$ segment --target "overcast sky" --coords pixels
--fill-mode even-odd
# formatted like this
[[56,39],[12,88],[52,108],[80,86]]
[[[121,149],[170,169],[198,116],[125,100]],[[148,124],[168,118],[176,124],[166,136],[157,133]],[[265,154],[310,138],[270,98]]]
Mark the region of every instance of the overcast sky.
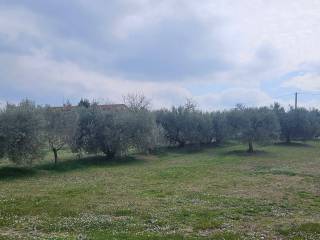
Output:
[[[135,92],[142,93],[151,98],[154,107],[169,106],[183,103],[188,98],[193,98],[203,109],[216,109],[229,108],[238,103],[249,105],[268,105],[275,101],[288,105],[293,103],[293,92],[298,91],[308,92],[320,91],[320,0],[110,0],[0,0],[0,101],[16,102],[27,97],[41,104],[48,103],[58,106],[68,99],[75,103],[82,97],[116,103],[122,101],[122,95]],[[301,95],[300,105],[320,107],[320,95]]]

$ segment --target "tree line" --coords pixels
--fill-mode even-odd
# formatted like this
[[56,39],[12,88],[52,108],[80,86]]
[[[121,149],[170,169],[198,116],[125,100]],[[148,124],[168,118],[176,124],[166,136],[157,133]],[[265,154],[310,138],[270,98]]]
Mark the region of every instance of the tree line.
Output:
[[17,164],[31,164],[36,160],[40,159],[50,150],[56,164],[59,158],[59,153],[62,149],[69,148],[75,153],[104,154],[107,159],[125,155],[131,152],[150,152],[160,147],[167,146],[183,147],[189,145],[199,146],[210,144],[220,144],[227,141],[240,141],[246,143],[248,147],[248,152],[254,152],[254,143],[266,144],[278,141],[284,141],[288,143],[292,141],[304,141],[314,139],[320,135],[320,113],[317,109],[293,108],[286,109],[277,103],[268,107],[246,107],[238,104],[235,108],[229,110],[208,112],[202,111],[191,101],[187,101],[186,104],[168,109],[150,110],[150,102],[142,95],[129,95],[123,99],[126,107],[121,109],[104,109],[97,103],[82,99],[76,107],[67,106],[60,108],[48,106],[39,106],[29,100],[25,100],[17,104],[8,104],[0,113],[0,158],[6,158]]

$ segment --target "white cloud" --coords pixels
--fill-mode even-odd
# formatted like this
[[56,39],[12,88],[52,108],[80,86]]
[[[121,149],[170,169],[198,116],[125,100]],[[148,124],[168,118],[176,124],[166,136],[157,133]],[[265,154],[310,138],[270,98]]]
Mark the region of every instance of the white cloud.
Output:
[[167,83],[163,83],[139,81],[129,81],[112,75],[108,76],[101,73],[83,69],[73,62],[59,62],[49,58],[49,56],[42,52],[36,52],[32,55],[16,56],[5,55],[0,57],[1,69],[7,69],[7,75],[12,81],[12,83],[6,82],[0,82],[0,85],[12,86],[24,92],[28,92],[34,96],[45,95],[56,96],[57,99],[62,96],[66,99],[77,99],[81,97],[85,97],[91,99],[116,102],[122,101],[122,96],[134,92],[143,93],[152,99],[154,103],[154,107],[158,108],[162,106],[168,106],[175,104],[182,103],[186,98],[191,96],[190,92],[181,86]]
[[289,87],[298,89],[306,91],[320,91],[320,77],[319,73],[313,73],[307,73],[303,75],[294,77],[287,81],[282,85],[285,87]]
[[[171,0],[157,1],[149,0],[89,1],[71,1],[91,17],[87,19],[77,18],[77,14],[70,12],[70,18],[57,12],[51,16],[46,16],[46,12],[33,7],[36,3],[26,5],[19,1],[15,4],[0,4],[0,68],[2,75],[0,82],[1,89],[15,89],[32,98],[41,95],[49,95],[53,98],[75,98],[84,97],[121,101],[122,95],[131,92],[143,92],[154,100],[154,107],[167,106],[184,102],[185,98],[193,96],[203,108],[225,108],[240,102],[256,105],[268,104],[273,102],[262,83],[277,79],[289,72],[299,70],[301,64],[320,63],[320,49],[318,45],[320,37],[320,2],[312,0],[279,0],[262,1],[243,0],[239,1],[227,0]],[[282,84],[279,80],[278,87],[287,87],[305,90],[320,90],[320,76],[313,72],[307,72],[302,76],[295,77]],[[195,85],[204,81],[213,87],[217,85],[227,85],[221,92],[210,94],[210,86],[206,91],[188,90],[185,85],[191,83]],[[173,34],[169,31],[160,32],[175,23],[180,30],[176,46],[171,47],[174,36],[163,36],[163,34]],[[150,71],[153,65],[148,66],[149,61],[164,64],[180,53],[188,53],[165,67]],[[141,69],[138,77],[133,77],[127,72],[138,65]],[[29,50],[13,54],[7,52],[9,47]],[[180,76],[175,78],[173,66],[181,67]],[[218,64],[225,63],[228,67],[213,69],[215,59]],[[127,57],[125,66],[117,67],[117,61]],[[203,71],[190,71],[194,68],[199,68],[207,65]],[[150,46],[160,48],[150,54]],[[168,73],[159,81],[164,68]],[[92,20],[88,26],[84,26],[85,20]],[[184,44],[183,36],[189,40],[188,44]],[[194,31],[196,27],[201,27],[201,32]],[[158,39],[157,44],[149,43]],[[166,44],[162,44],[162,39],[167,40]],[[117,8],[108,8],[115,4]],[[188,71],[195,74],[183,74]],[[167,53],[171,56],[161,56]]]
[[271,97],[261,90],[256,88],[234,88],[216,93],[199,96],[195,98],[197,102],[199,102],[200,106],[204,107],[206,109],[210,110],[230,108],[234,107],[237,104],[243,104],[249,107],[256,106],[260,106],[271,105],[274,101]]
[[42,34],[37,23],[35,16],[31,12],[26,9],[21,7],[10,8],[0,7],[0,34],[7,38],[8,41],[15,41],[22,37],[21,35],[26,35],[32,36],[36,38],[41,38]]
[[[254,82],[258,84],[262,81],[272,78],[276,78],[287,72],[295,70],[301,63],[308,62],[320,61],[320,49],[317,42],[320,38],[320,28],[317,27],[320,21],[320,2],[311,0],[302,1],[298,0],[290,0],[279,1],[275,0],[267,1],[258,1],[252,2],[251,0],[233,1],[203,1],[199,2],[190,0],[184,1],[174,0],[176,1],[163,1],[155,3],[154,1],[139,1],[134,12],[127,15],[118,22],[115,26],[116,31],[121,32],[121,36],[128,36],[130,32],[143,31],[147,26],[174,16],[177,18],[194,18],[202,21],[204,25],[213,26],[208,28],[208,36],[218,33],[224,44],[225,48],[220,49],[229,62],[234,63],[234,69],[228,71],[223,73],[215,73],[219,76],[225,76],[222,80],[230,82]],[[259,49],[267,47],[273,55],[274,59],[267,59],[268,56],[262,56],[264,60],[259,67],[256,56]],[[212,24],[218,21],[222,28],[217,32],[217,24]],[[216,74],[211,77],[207,77],[207,79],[217,79]],[[254,69],[254,65],[258,67]]]
[[[7,69],[12,75],[9,76],[13,83],[20,90],[28,92],[35,96],[41,95],[62,96],[66,99],[77,99],[81,97],[103,101],[122,102],[122,96],[134,92],[142,93],[152,100],[153,108],[169,107],[173,105],[182,104],[189,98],[193,98],[199,103],[200,107],[207,109],[220,109],[232,107],[239,102],[249,106],[271,104],[272,100],[267,94],[258,89],[236,88],[230,89],[214,94],[208,94],[196,96],[181,84],[176,83],[136,81],[132,81],[120,78],[116,76],[101,74],[101,73],[83,69],[72,62],[59,62],[50,58],[45,52],[34,52],[34,55],[14,56],[7,55],[0,57],[0,63],[3,69]],[[250,100],[247,99],[250,95]]]

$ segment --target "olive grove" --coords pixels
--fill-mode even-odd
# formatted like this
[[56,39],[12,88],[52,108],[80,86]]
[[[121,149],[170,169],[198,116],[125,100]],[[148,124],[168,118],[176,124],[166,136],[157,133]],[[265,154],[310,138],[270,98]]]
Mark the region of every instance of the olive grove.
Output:
[[212,144],[222,144],[227,141],[238,141],[245,142],[248,147],[248,152],[253,152],[255,144],[265,144],[280,141],[290,142],[312,140],[320,135],[320,113],[317,109],[293,108],[286,109],[277,103],[269,107],[263,107],[249,108],[238,104],[234,109],[222,111],[201,111],[192,101],[188,101],[183,105],[173,107],[169,109],[152,110],[150,101],[142,95],[136,94],[124,97],[124,105],[120,108],[104,108],[97,103],[82,99],[77,106],[66,105],[62,107],[38,106],[33,101],[25,100],[18,104],[8,104],[4,109],[0,110],[0,159],[6,159],[17,164],[30,165],[35,160],[41,160],[43,155],[49,150],[52,154],[54,163],[58,164],[59,152],[65,149],[70,149],[75,153],[98,154],[104,154],[107,159],[124,156],[132,152],[148,153],[160,147],[172,146],[177,147],[184,147],[188,145],[198,146]]

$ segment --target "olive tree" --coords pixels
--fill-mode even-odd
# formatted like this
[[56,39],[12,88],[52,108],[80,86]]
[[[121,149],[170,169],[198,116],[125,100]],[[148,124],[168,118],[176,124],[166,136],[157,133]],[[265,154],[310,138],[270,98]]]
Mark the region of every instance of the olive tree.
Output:
[[32,102],[28,100],[25,100],[17,105],[8,104],[0,117],[0,134],[2,141],[2,154],[6,155],[8,159],[17,164],[32,164],[33,161],[43,155],[43,122],[40,108],[38,107]]
[[128,94],[125,96],[123,96],[123,101],[126,106],[132,111],[135,112],[146,111],[150,111],[151,105],[151,101],[145,96],[142,94],[137,93],[133,94]]
[[249,147],[248,148],[248,152],[252,153],[254,150],[253,146],[254,142],[262,143],[266,143],[278,139],[279,135],[280,128],[278,120],[276,114],[270,109],[266,107],[254,108],[247,108],[240,106],[230,112],[228,118],[229,123],[232,128],[233,133],[233,137],[247,143]]
[[98,132],[95,133],[96,141],[98,145],[98,149],[102,151],[107,157],[112,158],[116,156],[121,156],[126,154],[129,148],[131,141],[130,134],[131,130],[130,120],[131,120],[128,112],[119,112],[109,111],[107,112],[101,112],[101,118],[97,121],[101,121],[97,125]]
[[165,131],[165,135],[170,143],[174,145],[179,145],[177,146],[182,147],[190,141],[195,132],[196,127],[194,123],[193,119],[195,115],[194,112],[196,111],[194,105],[187,103],[186,105],[177,107],[173,107],[169,110],[167,109],[163,109],[157,112],[157,123],[161,125]]
[[200,144],[209,144],[213,142],[215,137],[215,135],[214,128],[212,123],[213,119],[213,114],[208,112],[204,112],[198,111],[194,113],[196,114],[195,115],[194,119],[195,123],[193,123],[197,126],[196,133],[197,137],[193,140]]
[[78,152],[84,151],[90,153],[99,153],[99,147],[97,141],[97,134],[101,128],[101,124],[102,116],[99,109],[98,109],[96,104],[87,107],[79,107],[77,111],[78,117],[76,124],[76,130],[74,136],[73,143],[71,147],[73,151]]
[[4,157],[5,153],[5,140],[4,136],[1,135],[0,138],[0,159]]
[[177,144],[180,146],[184,146],[184,142],[181,136],[181,129],[179,125],[179,113],[177,108],[173,107],[171,110],[165,109],[160,110],[156,113],[157,117],[157,122],[164,130],[165,137],[166,137],[169,143],[174,145]]
[[286,110],[278,104],[273,105],[273,110],[278,117],[280,123],[281,129],[281,139],[282,139],[289,143],[293,140],[302,140],[302,141],[314,139],[319,133],[320,125],[320,115],[318,110],[309,110],[302,108],[295,109],[291,107],[288,111],[284,111]]
[[173,107],[169,110],[167,109],[163,109],[157,112],[157,123],[162,126],[165,131],[165,135],[170,143],[182,147],[188,144],[203,144],[212,142],[213,137],[212,114],[202,112],[197,109],[195,104],[190,101],[188,101],[184,106]]
[[314,138],[319,136],[320,134],[320,113],[318,109],[313,109],[309,111],[308,116],[309,121],[309,125],[307,133],[307,136],[303,137],[308,140],[314,139]]
[[291,131],[290,131],[292,139],[297,140],[305,141],[314,139],[314,138],[318,132],[319,126],[319,117],[316,111],[308,111],[307,109],[303,108],[299,108],[297,109],[292,109],[288,112],[289,118],[288,116],[289,121],[287,122]]
[[4,125],[5,123],[3,121],[3,112],[0,108],[0,159],[4,157],[5,156],[6,146],[5,136],[4,129],[5,125]]
[[126,122],[132,126],[129,129],[129,138],[131,142],[131,147],[135,148],[136,150],[144,152],[148,152],[154,149],[161,139],[161,131],[158,127],[156,123],[156,119],[155,114],[151,112],[151,101],[146,97],[142,94],[134,93],[136,94],[129,94],[123,97],[124,103],[127,107],[127,111],[128,117],[131,121]]
[[219,144],[227,140],[230,134],[230,127],[228,123],[227,118],[228,112],[224,112],[216,111],[218,112],[214,112],[212,118],[212,129],[214,136],[215,143]]
[[80,151],[82,150],[89,153],[97,153],[102,152],[109,158],[124,155],[131,149],[144,150],[149,150],[152,146],[152,133],[155,123],[153,116],[147,111],[131,111],[130,109],[117,111],[118,110],[104,110],[95,104],[87,108],[81,108],[79,111],[79,116],[77,130],[75,136],[76,149]]
[[76,116],[75,112],[71,109],[59,108],[54,108],[47,106],[44,110],[45,134],[49,147],[53,154],[54,158],[54,163],[57,164],[58,160],[58,152],[64,148],[68,144],[69,144],[74,134],[75,130]]
[[155,115],[149,111],[143,110],[139,111],[129,111],[125,114],[127,114],[127,120],[128,118],[127,124],[129,125],[128,130],[128,137],[130,140],[130,145],[136,150],[140,152],[149,152],[155,149],[159,142],[161,141],[160,137],[161,132],[156,123]]

